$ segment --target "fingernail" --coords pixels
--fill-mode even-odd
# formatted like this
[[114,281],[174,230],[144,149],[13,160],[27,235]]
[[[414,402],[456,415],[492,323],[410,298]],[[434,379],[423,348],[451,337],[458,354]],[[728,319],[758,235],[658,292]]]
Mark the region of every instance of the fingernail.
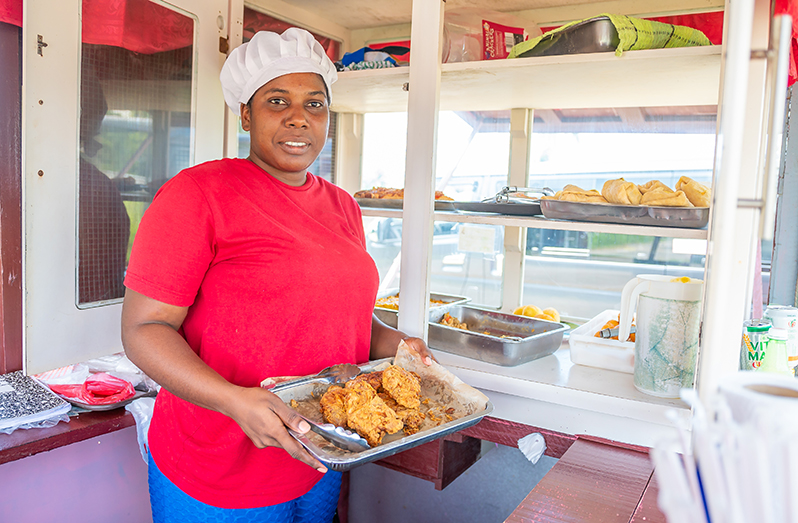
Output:
[[308,432],[310,429],[310,425],[306,422],[304,420],[299,422],[299,430],[303,433]]
[[328,469],[327,468],[322,466],[322,467],[317,468],[318,471],[322,473],[326,473]]
[[427,365],[431,365],[432,361],[430,357],[426,357],[425,360],[424,360]]

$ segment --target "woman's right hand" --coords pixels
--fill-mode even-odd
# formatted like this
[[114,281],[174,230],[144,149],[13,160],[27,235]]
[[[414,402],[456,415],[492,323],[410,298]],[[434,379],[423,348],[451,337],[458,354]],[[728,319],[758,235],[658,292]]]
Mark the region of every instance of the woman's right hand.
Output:
[[288,433],[288,429],[304,434],[310,430],[309,424],[294,410],[289,407],[276,395],[259,387],[248,388],[238,387],[231,402],[227,413],[241,428],[257,448],[274,447],[282,448],[294,458],[312,467],[321,472],[327,472],[326,467],[309,453],[305,449],[301,444]]

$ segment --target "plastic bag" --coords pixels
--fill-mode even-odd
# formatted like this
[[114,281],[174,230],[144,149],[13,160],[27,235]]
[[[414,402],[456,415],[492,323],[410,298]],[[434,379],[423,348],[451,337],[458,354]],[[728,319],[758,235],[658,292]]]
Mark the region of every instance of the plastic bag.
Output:
[[141,455],[145,463],[148,463],[148,432],[154,409],[155,398],[145,397],[147,398],[140,398],[126,405],[124,409],[132,414],[136,422],[137,438]]
[[68,412],[59,414],[47,419],[34,422],[26,423],[10,426],[0,430],[0,434],[10,434],[18,429],[24,429],[47,428],[55,426],[62,421],[68,423],[70,420]]
[[[458,8],[445,11],[442,57],[442,62],[446,63],[471,61],[506,57],[513,45],[542,34],[538,26],[532,21],[505,13],[475,8]],[[483,36],[488,35],[487,41]]]
[[48,385],[53,391],[67,398],[76,400],[82,403],[90,405],[107,405],[117,403],[126,400],[135,394],[134,387],[130,382],[106,373],[97,373],[89,377],[81,384],[66,384],[62,385],[54,384]]

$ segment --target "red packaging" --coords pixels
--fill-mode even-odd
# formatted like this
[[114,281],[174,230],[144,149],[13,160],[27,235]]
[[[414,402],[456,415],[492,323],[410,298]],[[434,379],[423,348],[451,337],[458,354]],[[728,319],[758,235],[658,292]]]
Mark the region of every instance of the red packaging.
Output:
[[512,27],[499,24],[486,20],[482,20],[483,39],[483,55],[485,60],[500,59],[506,58],[509,54],[513,46],[526,40],[529,37],[524,28]]

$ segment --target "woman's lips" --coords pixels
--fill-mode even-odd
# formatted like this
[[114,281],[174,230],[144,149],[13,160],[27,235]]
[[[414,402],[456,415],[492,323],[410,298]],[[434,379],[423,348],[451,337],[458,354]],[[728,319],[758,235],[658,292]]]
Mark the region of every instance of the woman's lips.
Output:
[[290,153],[299,154],[303,153],[310,147],[309,143],[305,141],[295,140],[287,140],[280,143],[284,149]]

